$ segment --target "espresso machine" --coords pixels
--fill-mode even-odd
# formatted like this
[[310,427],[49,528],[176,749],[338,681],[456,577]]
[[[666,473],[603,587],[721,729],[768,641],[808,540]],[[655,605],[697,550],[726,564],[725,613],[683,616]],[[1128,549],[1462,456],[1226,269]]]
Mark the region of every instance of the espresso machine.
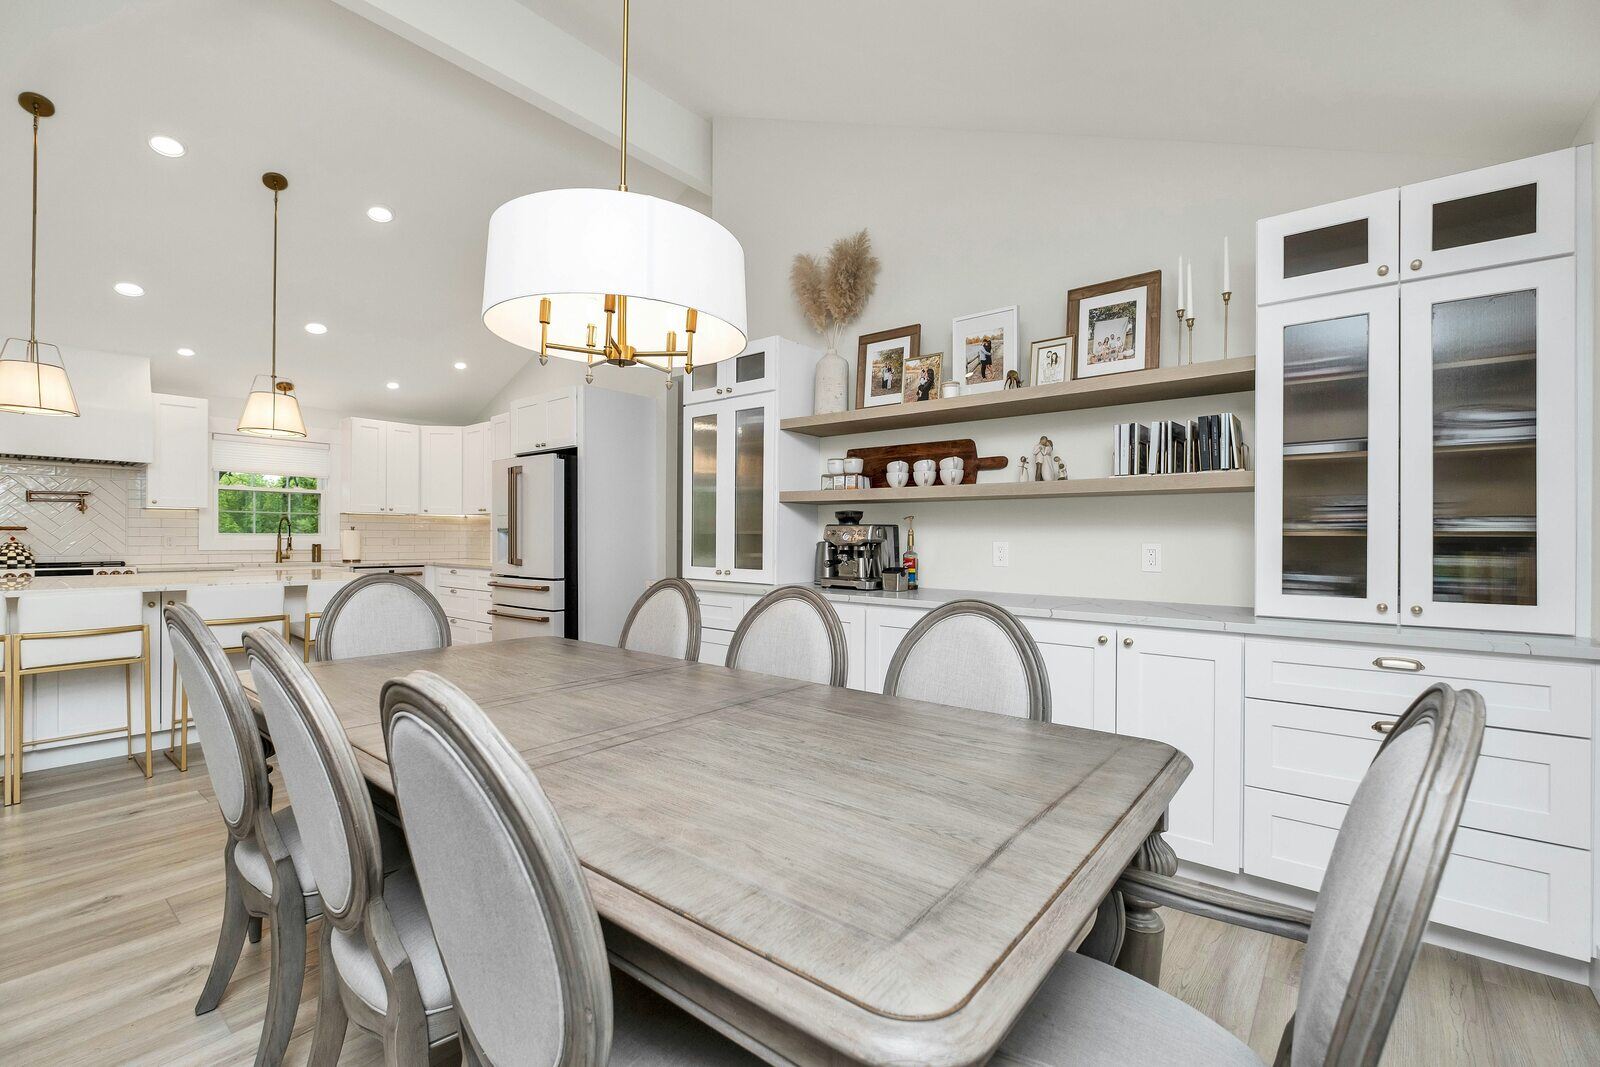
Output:
[[863,524],[861,511],[841,511],[835,513],[836,523],[825,526],[822,539],[816,546],[814,583],[819,586],[863,590],[882,590],[884,568],[900,566],[898,526],[891,524]]

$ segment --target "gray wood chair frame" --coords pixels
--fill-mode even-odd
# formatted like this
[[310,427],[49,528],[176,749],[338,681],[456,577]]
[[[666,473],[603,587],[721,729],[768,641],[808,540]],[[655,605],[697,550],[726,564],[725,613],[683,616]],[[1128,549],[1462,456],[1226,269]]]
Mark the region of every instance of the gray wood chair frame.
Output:
[[[225,809],[221,812],[230,836],[224,847],[225,893],[223,918],[215,955],[194,1014],[204,1015],[218,1007],[238,962],[246,937],[254,944],[260,941],[263,918],[272,921],[271,960],[268,996],[256,1064],[281,1063],[295,1024],[304,978],[307,920],[321,913],[321,902],[314,888],[301,883],[271,807],[272,796],[262,743],[251,709],[223,648],[205,620],[190,606],[179,604],[165,607],[163,617],[171,640],[193,652],[203,677],[186,680],[186,689],[211,688],[219,699],[241,771],[241,816],[232,820]],[[236,848],[252,841],[267,861],[271,879],[271,893],[264,893],[243,877],[236,864]],[[225,759],[224,753],[216,752],[206,766]]]
[[753,624],[766,612],[775,606],[790,600],[798,600],[815,611],[823,623],[830,646],[831,661],[828,685],[845,688],[848,678],[848,650],[842,623],[831,603],[811,587],[799,585],[788,585],[779,587],[763,596],[747,612],[736,629],[730,643],[725,662],[726,667],[737,669],[739,652]]
[[1012,643],[1020,658],[1028,694],[1028,719],[1044,722],[1051,721],[1051,695],[1047,672],[1036,644],[1021,622],[1007,610],[990,602],[974,599],[965,599],[946,603],[926,613],[904,636],[895,650],[886,673],[883,691],[885,695],[896,696],[902,672],[911,653],[920,641],[937,627],[961,616],[976,616],[994,623]]
[[[528,766],[474,701],[454,685],[433,672],[418,671],[385,683],[382,698],[382,718],[394,775],[396,799],[410,838],[412,826],[404,820],[407,806],[428,805],[432,798],[418,787],[408,788],[404,759],[396,759],[395,729],[412,723],[459,760],[493,807],[544,910],[559,983],[563,1029],[560,1065],[604,1065],[610,1053],[613,1021],[611,981],[604,937],[576,854],[558,816]],[[457,1014],[465,1063],[491,1063],[473,1032],[472,1013],[486,1008],[461,1001],[458,992]],[[451,970],[450,953],[440,945],[447,973]],[[425,897],[428,879],[418,870]],[[428,901],[445,907],[452,901]]]
[[362,576],[348,583],[331,597],[323,610],[312,647],[311,660],[324,661],[334,658],[330,655],[332,639],[335,635],[340,615],[355,597],[363,591],[379,585],[395,585],[415,595],[419,602],[427,606],[439,630],[439,644],[433,647],[449,647],[452,642],[448,617],[435,597],[422,585],[405,575],[385,573],[376,573]]
[[[1422,692],[1386,735],[1374,762],[1405,733],[1427,722],[1434,730],[1430,751],[1403,818],[1398,845],[1385,874],[1324,1059],[1325,1065],[1372,1065],[1378,1063],[1424,933],[1463,810],[1483,739],[1485,712],[1481,696],[1473,690],[1457,691],[1441,682]],[[1183,878],[1144,870],[1128,870],[1118,883],[1112,897],[1125,897],[1304,942],[1309,939],[1316,913]],[[1109,920],[1098,924],[1080,950],[1110,963],[1118,950]],[[1293,1057],[1296,1021],[1292,1016],[1282,1036],[1274,1065],[1287,1067]],[[1121,907],[1110,902],[1102,908],[1102,920]]]
[[691,661],[699,660],[702,634],[702,621],[697,592],[688,581],[682,578],[670,577],[661,579],[651,585],[634,603],[624,623],[618,643],[619,647],[626,649],[631,631],[640,612],[655,596],[670,592],[675,593],[682,598],[687,613],[688,631],[685,650],[681,658]]
[[[349,858],[350,892],[341,906],[323,899],[323,925],[319,944],[320,980],[317,1021],[308,1063],[312,1067],[329,1067],[338,1061],[349,1021],[381,1037],[388,1065],[419,1065],[441,1057],[447,1059],[457,1044],[453,1033],[429,1045],[426,1008],[409,957],[383,896],[384,868],[375,810],[352,749],[337,716],[302,660],[278,634],[260,627],[245,634],[244,641],[253,673],[267,673],[287,695],[305,726],[335,798]],[[387,1010],[378,1013],[347,986],[338,974],[331,943],[334,930],[360,934],[379,969],[385,989]],[[264,707],[267,697],[257,681]]]

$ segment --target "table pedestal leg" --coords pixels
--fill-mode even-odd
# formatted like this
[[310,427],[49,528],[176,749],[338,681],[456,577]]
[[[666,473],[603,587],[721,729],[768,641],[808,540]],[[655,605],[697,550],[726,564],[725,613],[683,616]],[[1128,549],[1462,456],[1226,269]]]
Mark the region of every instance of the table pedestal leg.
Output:
[[[1116,963],[1117,967],[1154,985],[1159,985],[1165,925],[1154,904],[1124,893],[1124,938]],[[1175,853],[1160,835],[1167,828],[1165,815],[1141,846],[1129,865],[1130,869],[1143,870],[1170,876],[1176,873],[1177,863]]]

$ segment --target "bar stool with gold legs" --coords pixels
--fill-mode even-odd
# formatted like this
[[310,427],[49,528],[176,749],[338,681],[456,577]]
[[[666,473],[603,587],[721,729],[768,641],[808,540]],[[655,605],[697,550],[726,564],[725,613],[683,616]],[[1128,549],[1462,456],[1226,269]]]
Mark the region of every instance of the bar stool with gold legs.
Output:
[[316,632],[323,613],[331,597],[347,583],[342,580],[323,580],[310,582],[306,586],[305,612],[302,618],[292,619],[290,623],[291,634],[302,641],[303,661],[311,661]]
[[[144,721],[145,755],[141,768],[148,779],[153,773],[153,732],[149,627],[143,618],[143,593],[136,589],[30,592],[18,598],[16,632],[7,638],[8,715],[12,732],[6,749],[10,758],[10,803],[20,803],[23,749],[49,743],[123,733],[127,738],[129,760],[135,760],[131,672],[134,665],[141,665],[144,684]],[[43,675],[120,666],[124,670],[125,726],[26,739],[24,699],[28,679]]]
[[[289,637],[289,618],[285,610],[283,586],[278,584],[203,586],[191,588],[185,594],[186,603],[204,620],[227,654],[243,653],[242,635],[247,630],[264,624],[278,623],[286,641]],[[172,683],[172,729],[165,755],[181,771],[187,771],[188,742],[190,725],[187,695],[183,693],[175,662]]]

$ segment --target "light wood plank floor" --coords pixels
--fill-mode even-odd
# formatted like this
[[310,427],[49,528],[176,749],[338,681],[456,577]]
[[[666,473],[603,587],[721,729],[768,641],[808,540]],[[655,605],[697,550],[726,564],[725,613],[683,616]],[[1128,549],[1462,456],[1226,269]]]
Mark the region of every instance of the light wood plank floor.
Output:
[[[223,825],[215,810],[202,760],[195,757],[186,776],[163,762],[148,783],[126,762],[114,761],[28,775],[25,805],[0,812],[0,1064],[74,1064],[226,1065],[251,1063],[264,1007],[270,930],[259,945],[248,945],[221,1008],[201,1019],[192,1010],[212,957],[221,914]],[[1587,989],[1429,946],[1419,958],[1385,1057],[1385,1064],[1600,1064],[1600,1009]],[[1169,912],[1164,987],[1237,1033],[1269,1061],[1296,998],[1301,945]],[[315,1014],[316,938],[312,936],[304,995],[287,1063],[305,1063]],[[378,1041],[353,1030],[345,1045],[343,1064],[380,1064]]]

